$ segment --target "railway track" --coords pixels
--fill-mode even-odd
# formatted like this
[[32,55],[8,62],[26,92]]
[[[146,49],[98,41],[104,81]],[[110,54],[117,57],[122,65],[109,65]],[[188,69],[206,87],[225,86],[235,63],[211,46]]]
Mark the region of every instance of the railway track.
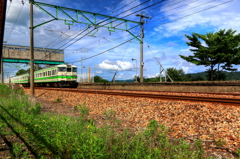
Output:
[[[201,102],[218,103],[228,105],[240,105],[240,101],[239,99],[227,98],[206,97],[200,97],[181,95],[165,95],[161,94],[143,93],[131,93],[119,91],[109,91],[103,90],[105,91],[97,90],[84,90],[78,89],[60,88],[50,88],[36,87],[35,89],[53,90],[56,91],[63,91],[81,93],[100,94],[108,95],[123,96],[142,98],[162,99],[167,100],[180,100],[194,102]],[[229,93],[227,94],[222,93],[219,95],[230,95]],[[233,95],[240,95],[240,94],[230,94]]]

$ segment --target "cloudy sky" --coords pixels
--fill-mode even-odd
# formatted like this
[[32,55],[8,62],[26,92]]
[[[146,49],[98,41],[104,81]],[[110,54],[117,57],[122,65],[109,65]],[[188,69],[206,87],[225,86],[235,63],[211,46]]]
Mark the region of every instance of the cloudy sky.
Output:
[[[144,14],[149,18],[145,20],[144,28],[145,32],[144,37],[144,77],[154,77],[158,75],[160,70],[159,61],[165,69],[172,67],[179,69],[183,69],[185,73],[195,73],[207,70],[204,66],[196,66],[181,59],[178,55],[191,55],[189,48],[185,43],[187,41],[185,34],[189,35],[193,32],[204,34],[208,32],[215,32],[221,29],[233,29],[239,32],[240,22],[240,12],[239,8],[240,4],[240,0],[136,0],[67,0],[39,0],[39,2],[81,10],[124,19],[139,22],[139,18],[136,14]],[[116,79],[120,80],[133,78],[136,73],[139,74],[140,43],[128,32],[120,30],[109,31],[107,27],[100,27],[94,30],[94,27],[86,24],[76,23],[67,26],[63,20],[56,20],[34,29],[34,44],[36,47],[64,49],[64,60],[78,66],[78,73],[81,73],[80,69],[81,65],[80,60],[83,59],[82,66],[90,66],[93,73],[106,79],[111,80],[115,72],[117,71]],[[8,0],[4,39],[9,44],[22,45],[29,46],[29,4],[28,0]],[[53,19],[51,16],[34,6],[34,26]],[[22,64],[5,64],[5,71],[12,75],[20,68],[28,68]],[[128,22],[128,30],[135,36],[139,36],[140,32],[140,28],[136,23]],[[102,25],[110,27],[110,22],[108,18],[100,17],[97,16],[96,21]],[[126,29],[126,25],[118,20],[113,20],[112,25],[120,29]],[[54,16],[56,11],[50,7],[42,7]],[[93,15],[84,13],[84,16],[91,21],[94,21]],[[71,19],[59,11],[59,19]],[[79,22],[89,23],[79,13]],[[74,11],[65,11],[69,16],[76,17]],[[86,68],[82,68],[82,73],[86,72]]]

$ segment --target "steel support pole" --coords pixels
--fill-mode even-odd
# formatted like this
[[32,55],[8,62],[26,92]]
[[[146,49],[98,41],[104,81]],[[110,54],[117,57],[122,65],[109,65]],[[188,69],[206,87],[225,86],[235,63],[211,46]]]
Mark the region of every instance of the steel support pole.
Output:
[[140,83],[144,82],[143,81],[143,69],[144,65],[143,58],[143,47],[144,31],[144,18],[149,18],[142,14],[139,14],[135,15],[140,17],[140,24],[141,28],[140,33],[141,31],[140,36],[140,41],[141,39],[140,46]]
[[2,56],[0,62],[1,68],[0,72],[1,70],[1,83],[4,83],[4,78],[3,65],[3,59]]
[[33,25],[33,5],[34,4],[30,3],[30,92],[32,97],[34,97],[34,40]]
[[[140,83],[144,82],[143,81],[143,69],[144,65],[143,60],[143,40],[144,36],[143,23],[142,23],[141,24],[141,29],[140,38],[141,42],[140,43]],[[141,16],[141,21],[140,19],[141,22],[143,21],[143,16]]]
[[161,72],[162,74],[162,68],[160,64],[160,82],[162,82],[162,77]]
[[0,0],[0,69],[1,79],[1,83],[4,83],[4,74],[3,70],[4,72],[3,67],[3,51],[2,47],[3,45],[4,33],[6,13],[7,0]]

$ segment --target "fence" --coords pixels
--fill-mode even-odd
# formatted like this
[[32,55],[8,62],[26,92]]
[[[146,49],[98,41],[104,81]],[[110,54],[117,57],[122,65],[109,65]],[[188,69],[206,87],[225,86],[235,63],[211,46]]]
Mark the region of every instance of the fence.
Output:
[[83,74],[78,74],[77,81],[78,82],[89,82],[94,83],[94,73],[86,74],[87,73]]

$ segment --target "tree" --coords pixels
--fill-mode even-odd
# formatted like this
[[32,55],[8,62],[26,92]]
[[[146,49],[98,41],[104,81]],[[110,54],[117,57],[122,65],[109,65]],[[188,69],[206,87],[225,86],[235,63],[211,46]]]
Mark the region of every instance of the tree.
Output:
[[[226,31],[225,29],[223,30],[218,31],[220,32],[212,33],[200,34],[196,33],[192,33],[192,36],[185,35],[189,40],[191,42],[186,42],[187,45],[193,47],[193,49],[189,49],[195,54],[192,56],[187,56],[179,55],[181,58],[187,61],[197,65],[203,65],[206,67],[210,66],[210,76],[211,81],[213,81],[214,71],[215,67],[217,67],[217,81],[219,78],[220,72],[224,70],[233,71],[238,70],[235,68],[233,68],[233,65],[237,65],[240,64],[240,34],[234,35],[237,32],[230,29]],[[204,41],[206,45],[205,47],[203,44],[200,40]],[[221,71],[220,69],[221,66]]]
[[109,83],[109,81],[108,80],[101,78],[103,77],[98,76],[94,76],[94,82],[97,83]]
[[[26,73],[30,73],[30,68],[26,69],[28,70],[21,69],[16,72],[17,77],[19,75],[21,75]],[[37,69],[37,67],[35,65],[34,68],[35,72]],[[39,66],[38,69],[38,70],[43,68]]]
[[[217,72],[217,69],[214,69],[213,72],[213,80],[218,80],[225,81],[227,77],[225,73],[223,71]],[[207,80],[211,80],[211,70],[209,69],[204,72],[208,73],[206,75]]]
[[20,75],[27,73],[29,73],[29,70],[31,69],[23,70],[25,69],[21,69],[17,71],[16,74],[17,76]]
[[178,69],[171,67],[173,68],[167,68],[166,73],[167,71],[167,73],[171,78],[173,81],[184,81],[185,79],[185,74],[183,70],[181,69],[178,70]]

